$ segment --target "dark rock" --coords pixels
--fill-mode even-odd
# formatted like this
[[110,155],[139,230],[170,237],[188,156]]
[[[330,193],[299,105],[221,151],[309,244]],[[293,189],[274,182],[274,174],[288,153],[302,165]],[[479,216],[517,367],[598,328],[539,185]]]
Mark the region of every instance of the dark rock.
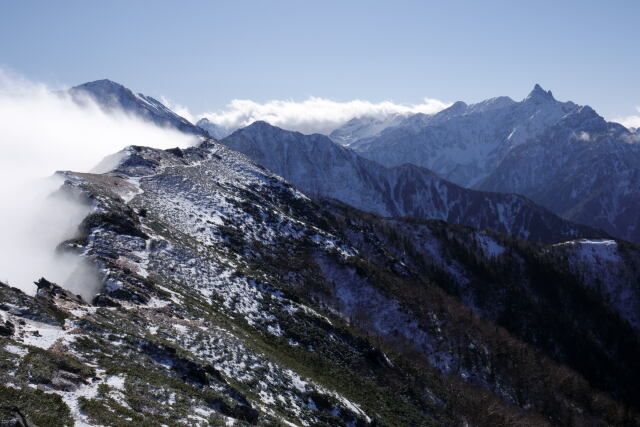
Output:
[[148,239],[148,235],[141,231],[138,227],[139,221],[133,212],[129,211],[125,211],[121,213],[97,213],[90,215],[84,219],[81,225],[82,232],[87,235],[95,228],[102,227],[111,230],[115,233]]
[[377,367],[382,368],[391,368],[393,367],[386,357],[382,351],[374,347],[372,347],[365,351],[365,356],[368,362]]
[[127,287],[120,287],[115,290],[108,293],[108,296],[120,300],[127,301],[140,304],[145,304],[149,302],[150,296],[145,292],[140,291]]
[[50,300],[57,298],[75,302],[80,303],[84,303],[81,297],[72,293],[49,281],[44,278],[40,279],[34,283],[37,287],[36,297],[43,299]]
[[121,304],[120,304],[116,301],[108,296],[103,294],[99,294],[93,299],[92,303],[93,305],[101,307],[121,307]]
[[222,384],[227,384],[227,382],[220,372],[215,368],[211,365],[207,365],[204,369],[207,374],[208,374],[219,382],[224,383]]
[[182,158],[184,157],[184,153],[183,152],[180,148],[176,147],[176,148],[169,149],[165,150],[165,151],[174,155],[177,157]]
[[0,336],[2,336],[9,337],[13,335],[15,331],[15,326],[11,322],[7,320],[4,324],[4,325],[0,324]]
[[253,425],[257,423],[259,416],[259,412],[255,409],[250,406],[242,405],[236,405],[232,410],[232,417],[240,420],[245,421]]
[[67,379],[60,376],[55,376],[51,381],[51,388],[61,391],[70,392],[77,390],[77,384]]

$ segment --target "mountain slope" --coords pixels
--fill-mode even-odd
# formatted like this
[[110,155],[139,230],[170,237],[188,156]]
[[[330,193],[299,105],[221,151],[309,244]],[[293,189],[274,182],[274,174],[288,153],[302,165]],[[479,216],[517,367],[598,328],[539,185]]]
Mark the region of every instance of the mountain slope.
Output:
[[387,168],[361,157],[353,151],[340,146],[321,135],[305,135],[280,129],[263,122],[258,122],[238,131],[221,141],[226,145],[247,155],[260,164],[280,175],[310,195],[334,198],[358,208],[385,216],[410,216],[420,218],[442,219],[451,222],[502,232],[536,241],[550,242],[564,240],[577,236],[602,236],[602,233],[561,219],[523,197],[516,195],[507,195],[469,190],[443,180],[428,170],[408,164],[392,168]]
[[202,118],[195,124],[199,127],[205,130],[211,138],[217,139],[221,139],[229,135],[231,132],[230,130],[222,126],[216,124],[210,121],[206,118]]
[[471,106],[460,102],[435,115],[414,115],[374,136],[351,142],[349,146],[363,156],[389,166],[411,163],[429,168],[441,176],[458,184],[482,190],[521,194],[566,219],[600,229],[620,238],[640,242],[640,228],[635,214],[640,206],[640,141],[637,135],[618,124],[607,122],[589,107],[555,100],[551,93],[536,85],[531,93],[520,103],[505,97],[491,99]]
[[75,98],[82,103],[82,96],[89,96],[105,109],[119,109],[125,112],[153,122],[158,125],[172,127],[184,132],[200,136],[208,136],[207,132],[177,114],[152,97],[146,96],[140,93],[136,94],[129,89],[115,82],[105,79],[77,85],[68,91]]
[[[6,338],[1,343],[3,398],[18,405],[27,416],[47,426],[53,417],[92,424],[220,424],[233,421],[258,424],[377,425],[616,425],[640,423],[637,413],[619,402],[637,407],[640,344],[632,327],[598,298],[591,297],[593,276],[574,273],[563,256],[553,256],[548,248],[441,222],[382,218],[333,202],[314,203],[286,182],[221,144],[207,141],[198,147],[163,151],[141,147],[128,147],[119,166],[108,174],[65,173],[64,191],[86,199],[95,209],[82,225],[79,235],[59,248],[85,256],[97,266],[104,288],[90,306],[44,280],[35,299],[6,286],[0,286],[0,309]],[[622,257],[618,268],[627,271]]]
[[480,183],[479,188],[491,191],[517,192],[523,194],[565,218],[600,228],[616,236],[640,243],[640,230],[637,213],[640,208],[640,139],[619,124],[607,122],[589,107],[582,107],[562,118],[557,124],[548,128],[545,132],[510,151],[493,173]]

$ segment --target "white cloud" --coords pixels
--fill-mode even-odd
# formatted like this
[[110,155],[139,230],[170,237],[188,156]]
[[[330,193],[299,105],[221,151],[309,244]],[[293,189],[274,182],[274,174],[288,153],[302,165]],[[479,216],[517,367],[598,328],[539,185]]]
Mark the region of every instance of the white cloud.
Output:
[[639,114],[613,119],[612,121],[619,123],[628,128],[640,128],[640,106],[636,107],[636,109]]
[[389,101],[377,103],[360,100],[341,102],[316,97],[312,97],[300,102],[288,100],[274,100],[264,103],[260,103],[250,100],[243,100],[237,99],[230,102],[224,110],[202,114],[200,118],[204,117],[216,124],[231,129],[235,129],[246,126],[255,121],[262,120],[276,126],[305,133],[329,133],[352,118],[369,115],[380,118],[393,114],[425,113],[430,114],[437,112],[445,108],[451,104],[438,100],[425,98],[422,104],[408,105],[397,104]]
[[197,121],[195,117],[186,106],[176,103],[169,99],[163,96],[160,97],[160,102],[168,108],[177,114],[193,123]]
[[53,253],[57,244],[73,235],[79,223],[88,212],[87,207],[63,199],[46,197],[60,185],[60,181],[48,179],[56,170],[88,171],[104,157],[130,145],[145,145],[165,148],[191,145],[195,139],[179,132],[165,129],[118,112],[107,113],[88,100],[81,106],[62,92],[54,93],[44,85],[30,82],[21,77],[9,75],[0,70],[0,207],[0,279],[31,293],[35,291],[32,282],[43,276],[85,296],[95,293],[96,277],[81,273],[86,266],[76,257],[62,257]]
[[584,131],[583,131],[578,134],[578,139],[582,141],[590,141],[591,138],[589,133]]

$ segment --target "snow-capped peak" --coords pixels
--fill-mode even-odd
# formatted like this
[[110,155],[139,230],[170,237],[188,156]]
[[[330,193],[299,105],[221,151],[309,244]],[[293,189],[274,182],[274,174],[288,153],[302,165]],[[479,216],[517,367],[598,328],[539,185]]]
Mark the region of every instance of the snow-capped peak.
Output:
[[108,110],[121,110],[162,126],[170,126],[183,132],[201,136],[208,136],[206,131],[194,125],[186,119],[177,114],[157,100],[141,93],[135,93],[123,85],[107,79],[103,79],[82,84],[72,88],[68,91],[73,98],[82,103],[86,96],[90,97],[102,108]]

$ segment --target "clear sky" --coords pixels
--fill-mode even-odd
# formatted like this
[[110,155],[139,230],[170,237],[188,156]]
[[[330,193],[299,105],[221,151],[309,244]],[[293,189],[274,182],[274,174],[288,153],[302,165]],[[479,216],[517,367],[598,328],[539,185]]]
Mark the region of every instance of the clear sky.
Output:
[[607,118],[633,114],[640,103],[640,1],[477,1],[378,1],[340,0],[304,1],[300,0],[166,1],[55,1],[7,0],[0,2],[0,66],[54,86],[71,85],[106,77],[149,95],[163,95],[197,112],[219,109],[236,97],[263,102],[273,99],[301,100],[314,96],[343,101],[355,99],[417,103],[426,97],[449,101],[461,100],[472,102],[499,95],[522,99],[536,82],[553,91],[557,98],[592,105]]

